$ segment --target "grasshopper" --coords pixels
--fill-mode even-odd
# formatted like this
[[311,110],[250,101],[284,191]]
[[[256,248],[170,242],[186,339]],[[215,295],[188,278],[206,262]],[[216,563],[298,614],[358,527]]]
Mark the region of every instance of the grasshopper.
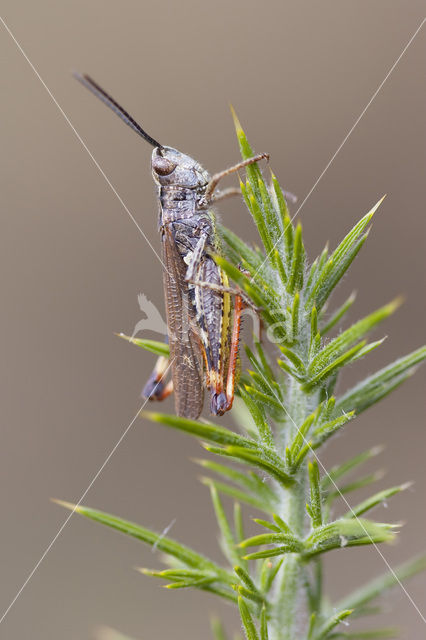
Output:
[[[191,419],[198,418],[203,408],[204,388],[209,389],[211,414],[222,415],[232,407],[237,367],[242,310],[249,303],[240,290],[231,288],[226,274],[215,262],[215,256],[221,253],[220,241],[215,226],[215,217],[212,207],[216,202],[237,192],[235,188],[215,193],[216,187],[222,178],[250,164],[269,158],[268,154],[259,154],[212,176],[194,159],[173,148],[162,145],[144,131],[140,125],[106,92],[88,76],[76,74],[77,79],[108,106],[129,126],[153,147],[151,166],[159,203],[159,229],[161,236],[164,286],[170,354],[169,359],[160,357],[141,395],[153,400],[162,400],[174,391],[176,414]],[[173,380],[166,384],[162,381],[170,365]]]

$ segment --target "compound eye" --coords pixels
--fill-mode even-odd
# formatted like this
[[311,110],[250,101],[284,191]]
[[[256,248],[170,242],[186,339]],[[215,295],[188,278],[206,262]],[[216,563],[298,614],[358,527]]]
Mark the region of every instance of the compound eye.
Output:
[[155,172],[156,173],[161,176],[166,176],[172,173],[175,168],[176,168],[177,164],[164,157],[160,156],[155,156],[152,161],[152,167]]

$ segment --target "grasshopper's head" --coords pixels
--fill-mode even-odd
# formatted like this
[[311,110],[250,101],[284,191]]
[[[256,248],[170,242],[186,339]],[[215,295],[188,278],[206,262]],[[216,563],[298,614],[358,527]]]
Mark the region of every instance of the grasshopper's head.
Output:
[[159,186],[174,186],[184,188],[196,189],[205,187],[209,181],[209,174],[202,168],[200,164],[190,157],[171,147],[159,147],[154,148],[152,156],[152,172],[154,180]]

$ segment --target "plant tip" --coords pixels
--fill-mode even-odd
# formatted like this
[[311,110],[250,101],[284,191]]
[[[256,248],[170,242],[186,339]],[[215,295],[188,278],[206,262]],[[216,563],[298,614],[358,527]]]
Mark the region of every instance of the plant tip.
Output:
[[52,498],[51,496],[50,501],[52,502],[68,509],[72,511],[74,511],[78,512],[79,508],[79,505],[66,501],[60,499]]
[[242,128],[241,124],[239,120],[235,110],[232,104],[230,102],[230,109],[234,124],[237,134],[243,131]]

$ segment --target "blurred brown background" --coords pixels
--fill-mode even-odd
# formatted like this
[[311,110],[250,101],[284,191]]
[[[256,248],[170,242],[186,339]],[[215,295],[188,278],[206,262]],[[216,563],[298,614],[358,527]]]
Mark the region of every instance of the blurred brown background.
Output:
[[[151,149],[70,77],[71,69],[86,71],[114,94],[153,136],[194,156],[213,172],[239,160],[228,104],[233,102],[256,151],[268,151],[280,181],[303,200],[421,22],[425,5],[420,1],[330,2],[205,2],[19,1],[2,1],[4,19],[154,246],[158,248],[156,203],[149,167]],[[113,331],[131,332],[141,316],[136,295],[142,291],[163,310],[161,266],[3,26],[1,30],[2,225],[0,254],[2,286],[2,418],[0,455],[1,545],[0,615],[5,610],[68,515],[48,500],[51,495],[77,502],[140,406],[139,394],[155,358],[117,339]],[[310,256],[318,253],[328,238],[332,246],[384,193],[388,193],[364,250],[334,298],[337,302],[357,288],[359,292],[352,320],[402,293],[406,303],[378,334],[391,336],[381,350],[348,372],[342,387],[424,342],[424,76],[425,29],[417,36],[299,214]],[[1,624],[0,637],[10,640],[91,639],[98,624],[108,624],[140,639],[172,637],[176,640],[208,638],[208,613],[220,612],[235,630],[240,625],[230,608],[202,593],[170,592],[132,570],[134,565],[156,567],[159,563],[149,549],[74,516]],[[87,495],[85,502],[161,530],[176,518],[172,535],[218,557],[215,525],[205,488],[197,483],[198,470],[188,459],[201,454],[197,443],[184,436],[137,420]],[[379,488],[411,479],[416,486],[375,516],[406,522],[396,546],[381,549],[392,565],[425,548],[424,371],[380,405],[367,412],[327,449],[323,461],[329,465],[379,442],[387,446],[378,463],[389,471]],[[335,597],[386,568],[376,551],[359,549],[329,555],[327,586]],[[424,638],[424,623],[400,588],[389,599],[384,624],[401,624],[405,640]],[[237,201],[221,205],[223,220],[246,239],[255,239],[242,204]],[[420,576],[407,584],[408,591],[425,615],[425,578]],[[349,496],[353,505],[364,495]]]

